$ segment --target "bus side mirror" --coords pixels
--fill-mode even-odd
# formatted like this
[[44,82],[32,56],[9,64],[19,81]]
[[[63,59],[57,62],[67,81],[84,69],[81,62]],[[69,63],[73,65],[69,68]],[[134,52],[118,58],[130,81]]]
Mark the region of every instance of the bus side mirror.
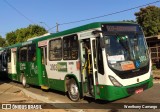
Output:
[[105,48],[105,46],[104,39],[102,38],[100,38],[100,46],[101,48]]

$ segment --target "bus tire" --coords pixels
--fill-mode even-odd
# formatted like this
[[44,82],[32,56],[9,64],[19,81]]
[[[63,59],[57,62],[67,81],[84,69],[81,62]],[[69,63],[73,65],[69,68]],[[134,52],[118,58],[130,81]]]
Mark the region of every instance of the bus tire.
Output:
[[71,100],[75,102],[76,102],[80,99],[80,95],[78,86],[75,80],[73,78],[69,80],[68,91],[68,95]]

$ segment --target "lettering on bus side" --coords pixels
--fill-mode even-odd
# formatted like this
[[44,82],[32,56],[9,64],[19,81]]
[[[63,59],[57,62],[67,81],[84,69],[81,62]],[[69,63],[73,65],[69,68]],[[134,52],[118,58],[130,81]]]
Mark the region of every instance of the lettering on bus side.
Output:
[[26,67],[25,63],[20,63],[20,70],[25,70],[26,68]]
[[34,74],[38,74],[38,70],[37,66],[34,65],[34,63],[30,63],[31,71],[30,69],[30,73],[31,75],[33,70]]
[[50,64],[50,70],[54,71],[63,72],[67,72],[67,63],[65,62],[59,62],[56,64]]
[[57,71],[57,64],[50,64],[50,70]]

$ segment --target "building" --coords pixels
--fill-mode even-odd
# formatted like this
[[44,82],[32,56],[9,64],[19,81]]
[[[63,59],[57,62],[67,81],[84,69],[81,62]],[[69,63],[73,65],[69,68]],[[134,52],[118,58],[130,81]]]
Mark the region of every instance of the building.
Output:
[[149,49],[151,53],[151,57],[153,65],[156,65],[157,68],[160,68],[160,35],[156,35],[154,36],[146,37],[146,39]]

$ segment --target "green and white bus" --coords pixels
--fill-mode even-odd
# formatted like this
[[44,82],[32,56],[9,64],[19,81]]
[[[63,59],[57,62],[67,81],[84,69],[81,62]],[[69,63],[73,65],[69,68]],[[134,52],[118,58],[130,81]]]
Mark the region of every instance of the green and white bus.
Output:
[[28,84],[32,85],[41,86],[42,89],[52,89],[60,91],[67,92],[69,96],[72,101],[77,101],[81,98],[85,96],[89,96],[98,99],[106,100],[111,101],[126,97],[134,94],[139,93],[153,86],[151,70],[151,62],[149,53],[148,49],[143,32],[141,28],[138,24],[121,22],[96,22],[53,34],[46,36],[42,36],[39,38],[35,38],[28,40],[28,41],[4,48],[7,55],[5,59],[6,59],[7,63],[6,67],[9,78],[22,83],[24,87]]

